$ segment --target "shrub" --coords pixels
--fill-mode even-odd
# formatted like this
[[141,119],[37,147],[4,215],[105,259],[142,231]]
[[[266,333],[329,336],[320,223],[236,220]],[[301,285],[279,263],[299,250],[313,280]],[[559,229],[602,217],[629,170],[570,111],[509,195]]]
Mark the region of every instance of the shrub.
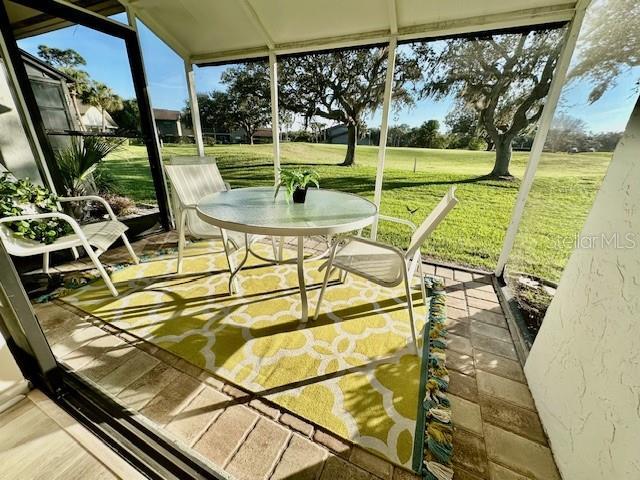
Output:
[[[116,216],[124,216],[132,214],[136,212],[136,205],[133,200],[125,196],[113,194],[105,194],[103,196],[114,212]],[[96,203],[92,213],[98,216],[103,216],[107,214],[106,210],[102,204]]]
[[[110,139],[99,137],[88,137],[80,139],[73,137],[70,146],[57,152],[56,158],[62,179],[64,189],[66,194],[72,196],[82,195],[89,193],[91,182],[96,177],[92,177],[105,157],[121,146],[123,142],[119,139]],[[105,177],[103,181],[103,186],[106,186],[107,178]]]
[[[32,183],[28,178],[18,180],[11,176],[4,174],[0,177],[0,217],[5,217],[43,213],[55,212],[59,211],[56,196],[43,187]],[[71,227],[66,221],[55,218],[38,220],[26,220],[11,222],[5,224],[17,235],[49,245],[59,238],[71,232]]]

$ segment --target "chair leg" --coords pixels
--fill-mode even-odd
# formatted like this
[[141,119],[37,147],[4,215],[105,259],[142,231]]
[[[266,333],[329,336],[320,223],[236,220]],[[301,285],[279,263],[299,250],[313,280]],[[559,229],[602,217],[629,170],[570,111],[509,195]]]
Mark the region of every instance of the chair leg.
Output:
[[318,298],[314,320],[318,318],[323,298],[328,282],[330,276],[333,270],[332,266],[336,251],[337,247],[337,242],[332,248],[329,258],[326,265],[326,270],[323,282],[320,293]]
[[278,254],[278,256],[277,257],[279,262],[282,262],[283,260],[283,252],[285,237],[281,237],[283,236],[279,237]]
[[271,238],[272,244],[273,253],[274,257],[274,262],[275,260],[278,264],[280,260],[278,257],[278,249],[276,239],[273,235]]
[[185,231],[186,217],[186,211],[183,210],[180,217],[178,247],[177,274],[182,273],[183,262],[183,258],[185,243],[185,234],[184,229]]
[[422,294],[423,302],[424,305],[427,306],[427,300],[426,289],[424,280],[424,276],[422,260],[420,258],[419,265],[420,285]]
[[43,255],[43,263],[42,267],[43,273],[48,275],[49,273],[49,252],[44,252]]
[[71,248],[74,259],[74,260],[78,260],[80,256],[78,251],[77,247],[73,247]]
[[136,265],[140,263],[139,259],[132,247],[125,234],[124,233],[120,236],[124,244],[133,260]]
[[112,296],[117,297],[118,293],[106,270],[105,270],[98,257],[90,246],[85,247],[88,255],[96,267]]
[[[232,274],[234,270],[231,254],[229,250],[229,240],[227,234],[225,230],[221,229],[221,233],[223,245],[228,266],[230,274]],[[233,294],[238,292],[238,280],[235,276],[229,286],[229,293]],[[248,240],[247,236],[245,236],[246,243]]]
[[415,354],[419,356],[417,338],[415,328],[415,323],[413,303],[411,292],[410,280],[408,276],[408,272],[405,270],[404,280],[405,290],[407,297],[407,302],[409,314],[409,318],[414,349]]

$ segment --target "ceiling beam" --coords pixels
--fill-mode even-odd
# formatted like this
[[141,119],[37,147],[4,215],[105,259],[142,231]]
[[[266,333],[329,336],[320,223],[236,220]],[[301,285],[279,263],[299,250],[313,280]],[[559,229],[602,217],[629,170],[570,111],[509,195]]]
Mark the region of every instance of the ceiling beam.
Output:
[[390,27],[390,33],[393,35],[398,35],[397,9],[396,0],[387,0],[388,10],[389,23]]
[[[11,23],[16,39],[21,39],[45,33],[63,28],[72,25],[72,23],[56,17],[41,13],[36,10],[37,13],[33,16]],[[111,16],[124,11],[123,6],[115,0],[78,0],[74,5],[91,11],[105,17]]]
[[511,12],[485,15],[413,26],[399,28],[399,40],[415,40],[423,38],[446,36],[496,30],[540,25],[545,23],[568,22],[575,16],[575,2],[565,4],[527,9]]
[[[575,12],[575,2],[549,7],[542,7],[503,13],[472,17],[467,18],[398,28],[398,41],[409,41],[491,31],[504,29],[539,25],[549,23],[571,21]],[[392,34],[390,30],[385,29],[354,34],[278,44],[274,44],[272,49],[277,55],[311,52],[320,50],[346,48],[381,43],[388,43]],[[250,48],[214,52],[192,55],[190,61],[196,64],[206,64],[221,63],[268,56],[271,48],[258,46]]]
[[186,61],[189,59],[189,53],[188,49],[160,24],[156,21],[154,17],[142,8],[141,4],[135,0],[120,0],[126,7],[131,9],[137,18],[146,26],[162,41],[181,58]]
[[267,47],[268,51],[273,51],[275,47],[275,43],[272,38],[270,34],[260,19],[252,4],[250,0],[242,0],[241,3],[243,9],[254,26],[259,32],[263,38]]

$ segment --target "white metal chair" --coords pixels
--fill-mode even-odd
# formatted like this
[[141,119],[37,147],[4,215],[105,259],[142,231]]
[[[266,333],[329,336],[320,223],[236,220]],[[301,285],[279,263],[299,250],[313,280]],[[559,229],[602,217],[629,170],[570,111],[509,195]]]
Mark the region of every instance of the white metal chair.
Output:
[[[139,264],[139,260],[131,246],[125,234],[128,227],[118,220],[110,206],[103,198],[93,195],[73,197],[58,197],[59,202],[92,201],[101,203],[105,208],[110,218],[109,220],[84,225],[80,225],[73,217],[60,212],[54,212],[6,217],[0,219],[0,238],[9,254],[22,257],[39,254],[43,254],[43,273],[49,273],[49,256],[51,252],[67,249],[74,249],[82,246],[100,274],[109,290],[114,297],[118,296],[118,292],[100,261],[99,256],[111,246],[120,237],[135,263]],[[59,238],[51,244],[46,244],[18,236],[4,223],[25,220],[39,220],[48,218],[57,218],[65,221],[73,228],[73,233]]]
[[420,248],[427,238],[458,202],[455,196],[455,187],[451,187],[447,193],[419,227],[406,220],[380,215],[377,219],[409,226],[413,232],[410,244],[406,252],[389,245],[357,236],[346,237],[346,243],[342,248],[338,249],[339,242],[334,243],[327,263],[325,276],[318,300],[314,320],[318,317],[328,281],[333,269],[338,269],[364,278],[378,285],[386,287],[394,287],[404,283],[407,300],[411,330],[415,353],[418,354],[414,317],[414,313],[410,282],[418,268],[423,299],[427,301],[424,283]]
[[[231,252],[245,246],[246,241],[250,244],[260,237],[222,230],[201,220],[197,214],[196,207],[199,200],[206,195],[217,192],[230,190],[230,185],[224,181],[214,159],[209,157],[173,157],[164,168],[171,185],[175,219],[179,237],[178,244],[178,259],[177,272],[181,273],[183,268],[184,250],[187,235],[201,239],[218,238],[222,240],[230,272],[234,270],[231,257]],[[230,285],[230,290],[237,289],[237,285],[234,279],[234,286]]]

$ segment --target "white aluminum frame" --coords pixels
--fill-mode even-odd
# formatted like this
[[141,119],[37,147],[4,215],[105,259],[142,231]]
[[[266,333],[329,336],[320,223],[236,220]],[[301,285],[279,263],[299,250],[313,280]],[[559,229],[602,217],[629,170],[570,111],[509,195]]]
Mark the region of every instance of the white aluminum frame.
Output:
[[276,54],[270,51],[269,58],[270,88],[271,100],[272,137],[274,162],[274,177],[275,185],[279,184],[280,176],[280,146],[279,123],[278,83],[278,64]]
[[194,137],[199,158],[200,157],[205,157],[203,134],[202,130],[199,106],[197,95],[195,80],[195,75],[193,69],[193,65],[189,62],[185,60],[184,64],[185,66],[185,73],[188,91],[192,122],[192,128],[194,133]]
[[499,277],[503,275],[509,256],[513,248],[529,194],[534,181],[544,145],[550,128],[563,86],[588,5],[592,0],[580,0],[577,6],[575,15],[571,22],[565,37],[565,42],[560,53],[545,102],[542,114],[538,122],[538,127],[530,153],[529,158],[513,210],[510,223],[504,238],[503,245],[494,273]]
[[[390,112],[393,89],[395,65],[397,45],[397,36],[392,36],[389,42],[388,50],[387,69],[386,73],[380,133],[379,141],[378,160],[374,192],[374,203],[379,210],[381,203],[383,178],[386,153],[386,147],[388,132],[389,116]],[[374,241],[377,236],[377,232],[378,222],[374,222],[371,228],[371,237]]]

